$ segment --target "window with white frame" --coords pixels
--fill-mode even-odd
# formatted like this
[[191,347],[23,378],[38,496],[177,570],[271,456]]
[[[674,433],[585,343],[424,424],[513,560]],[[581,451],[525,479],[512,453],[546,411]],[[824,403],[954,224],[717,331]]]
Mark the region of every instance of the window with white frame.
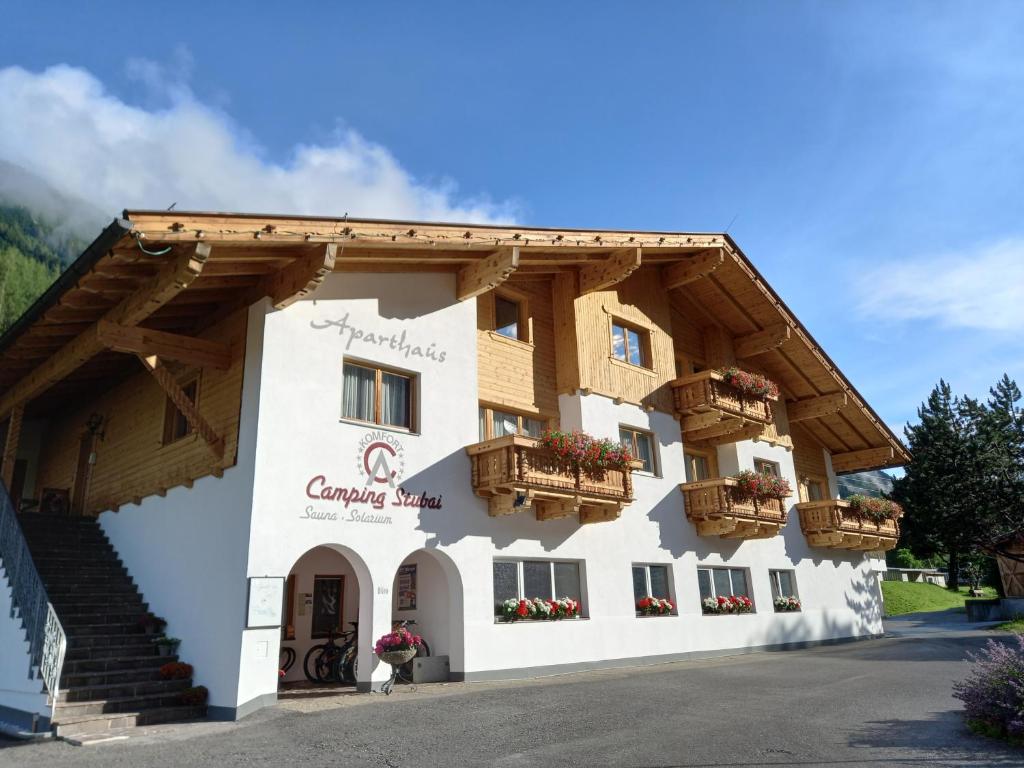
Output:
[[769,574],[771,585],[772,596],[773,600],[780,597],[798,597],[794,570],[770,570]]
[[728,597],[733,596],[750,598],[749,592],[747,570],[740,568],[708,567],[700,567],[698,571],[698,581],[701,600],[708,598]]
[[779,464],[775,462],[763,459],[755,458],[754,461],[754,470],[759,474],[766,475],[777,478],[781,477],[781,474]]
[[[653,564],[633,564],[632,569],[632,575],[634,598],[634,602],[637,603],[647,597],[671,601],[670,590],[671,571],[669,565]],[[636,612],[640,614],[639,606]]]
[[630,452],[634,458],[643,463],[642,471],[657,475],[657,466],[654,435],[650,432],[627,426],[620,426],[619,433],[620,441]]
[[526,599],[541,598],[547,600],[553,600],[567,597],[582,604],[581,573],[580,562],[574,561],[525,560],[495,560],[493,564],[493,577],[494,599],[496,610],[507,599]]

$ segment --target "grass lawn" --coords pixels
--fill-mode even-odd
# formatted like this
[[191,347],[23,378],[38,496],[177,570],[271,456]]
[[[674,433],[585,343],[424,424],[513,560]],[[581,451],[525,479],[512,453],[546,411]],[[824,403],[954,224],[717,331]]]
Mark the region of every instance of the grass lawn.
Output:
[[1015,634],[1024,634],[1024,618],[1018,618],[1005,622],[994,627],[993,629],[1011,632]]
[[[957,592],[931,584],[906,582],[882,581],[882,587],[886,616],[893,616],[928,611],[939,611],[954,608],[963,608],[965,601],[968,597],[968,587],[963,587]],[[983,587],[984,597],[993,598],[997,596],[996,591],[989,587]]]

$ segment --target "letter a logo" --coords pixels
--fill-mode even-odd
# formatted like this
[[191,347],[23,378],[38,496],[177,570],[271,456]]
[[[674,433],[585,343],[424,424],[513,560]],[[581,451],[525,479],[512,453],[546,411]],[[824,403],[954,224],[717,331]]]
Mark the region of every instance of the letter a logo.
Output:
[[[364,452],[363,459],[364,468],[367,475],[366,485],[369,486],[375,483],[387,483],[391,488],[395,487],[396,472],[390,468],[387,455],[396,456],[395,449],[383,442],[374,442],[369,445]],[[375,454],[371,468],[371,454]]]

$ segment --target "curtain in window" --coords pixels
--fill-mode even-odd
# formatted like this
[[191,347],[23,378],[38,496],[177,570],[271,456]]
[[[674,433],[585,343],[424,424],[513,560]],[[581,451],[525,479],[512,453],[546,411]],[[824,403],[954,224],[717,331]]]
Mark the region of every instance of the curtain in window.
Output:
[[343,402],[342,417],[374,422],[375,386],[375,371],[360,366],[345,364],[343,371]]
[[544,429],[544,425],[542,421],[535,419],[524,417],[522,419],[522,433],[527,436],[536,437],[540,437]]
[[498,437],[512,434],[516,434],[518,427],[516,415],[494,411],[492,414],[492,429],[494,437]]
[[574,562],[555,562],[554,567],[555,598],[568,597],[581,603],[579,564]]
[[649,566],[651,590],[651,596],[662,599],[669,599],[668,570],[667,566],[659,566],[654,565]]
[[409,409],[410,399],[409,394],[409,379],[403,376],[384,372],[382,378],[381,423],[389,425],[411,428]]
[[636,443],[637,459],[643,462],[643,471],[654,472],[651,441],[649,435],[637,433],[636,438]]

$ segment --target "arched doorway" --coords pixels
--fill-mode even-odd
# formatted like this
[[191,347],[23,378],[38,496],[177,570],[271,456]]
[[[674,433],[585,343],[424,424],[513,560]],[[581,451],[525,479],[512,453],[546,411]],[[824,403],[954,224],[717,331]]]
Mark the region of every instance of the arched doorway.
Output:
[[419,549],[407,556],[398,567],[392,587],[392,622],[407,620],[415,621],[414,634],[421,634],[429,645],[432,656],[449,656],[450,670],[462,672],[464,655],[463,600],[462,580],[454,561],[445,553],[435,549]]
[[287,683],[297,683],[306,681],[303,663],[310,648],[323,643],[333,634],[337,644],[343,642],[338,636],[353,629],[352,623],[360,621],[360,607],[366,596],[360,592],[370,587],[366,568],[358,556],[338,545],[326,544],[312,548],[299,557],[289,572],[285,587],[284,621],[282,628],[281,648],[291,648],[294,652],[294,662],[280,681]]

